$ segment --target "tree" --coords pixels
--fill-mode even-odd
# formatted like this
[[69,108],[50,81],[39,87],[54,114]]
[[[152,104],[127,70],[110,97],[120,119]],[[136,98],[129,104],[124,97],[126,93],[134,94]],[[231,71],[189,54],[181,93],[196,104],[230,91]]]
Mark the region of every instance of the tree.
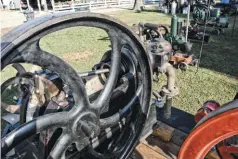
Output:
[[140,13],[143,6],[143,0],[135,0],[133,8],[134,11]]

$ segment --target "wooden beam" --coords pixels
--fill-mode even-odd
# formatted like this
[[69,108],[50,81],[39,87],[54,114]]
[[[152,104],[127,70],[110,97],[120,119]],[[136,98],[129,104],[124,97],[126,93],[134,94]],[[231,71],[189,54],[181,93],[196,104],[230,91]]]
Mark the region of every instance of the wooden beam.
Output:
[[149,136],[146,140],[145,139],[142,143],[146,145],[158,153],[164,156],[168,159],[176,159],[179,151],[179,147],[176,145],[170,142],[165,142],[159,139],[161,138],[154,136],[150,135],[152,136]]
[[164,141],[169,142],[172,137],[175,129],[165,124],[160,122],[156,128],[153,132],[152,135],[159,137]]
[[135,150],[132,154],[130,158],[131,159],[166,159],[166,157],[158,153],[146,145],[142,144],[144,143],[139,143]]
[[187,136],[187,134],[177,129],[175,129],[173,133],[174,133],[174,134],[171,139],[171,142],[179,146],[179,147],[182,146],[183,143]]
[[[139,158],[140,159],[144,158],[145,159],[155,158],[157,159],[157,156],[161,155],[167,159],[176,159],[180,149],[184,141],[188,135],[188,134],[185,133],[166,124],[159,121],[157,124],[158,124],[152,134],[147,137],[148,138],[142,139],[141,138],[140,143],[138,146],[135,150],[134,155],[138,158],[133,158],[131,159],[135,159]],[[210,151],[206,157],[209,159],[220,159],[218,153],[214,150]]]

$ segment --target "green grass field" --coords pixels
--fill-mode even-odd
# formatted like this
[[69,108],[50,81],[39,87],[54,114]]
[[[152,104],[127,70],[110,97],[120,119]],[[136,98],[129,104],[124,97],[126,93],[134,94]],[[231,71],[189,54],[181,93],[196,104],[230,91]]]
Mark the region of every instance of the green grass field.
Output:
[[[203,51],[201,59],[201,64],[199,69],[191,66],[185,73],[177,69],[177,85],[180,90],[180,94],[175,97],[173,105],[191,113],[195,113],[199,107],[201,107],[204,101],[211,99],[219,101],[222,104],[232,99],[238,90],[238,37],[231,38],[230,34],[231,32],[231,26],[225,33],[224,35],[216,36],[212,36],[210,42],[204,45]],[[79,27],[65,29],[48,35],[41,40],[40,44],[43,49],[60,57],[67,61],[72,66],[79,71],[90,70],[94,64],[98,62],[102,56],[109,48],[110,43],[109,40],[104,40],[107,35],[102,29]],[[170,17],[171,16],[155,12],[149,12],[135,13],[132,11],[115,11],[117,12],[106,13],[109,15],[119,19],[130,26],[134,23],[143,22],[150,22],[167,25],[168,27],[170,24]],[[2,81],[15,74],[10,68],[7,68],[1,73]],[[200,48],[200,43],[195,43],[191,52],[198,56]],[[165,77],[161,75],[161,83],[154,83],[153,87],[156,89],[165,84]],[[236,36],[238,36],[237,31],[236,32]],[[236,31],[238,26],[237,24]]]

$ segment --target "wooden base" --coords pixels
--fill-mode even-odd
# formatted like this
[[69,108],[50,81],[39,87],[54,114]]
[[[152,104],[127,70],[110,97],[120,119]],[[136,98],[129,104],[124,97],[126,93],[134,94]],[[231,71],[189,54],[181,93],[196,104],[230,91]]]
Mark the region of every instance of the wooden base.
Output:
[[[176,115],[176,119],[179,120],[180,117],[187,117],[185,121],[186,123],[181,122],[182,126],[181,125],[177,125],[171,124],[171,121],[175,116],[172,116],[168,121],[162,120],[164,122],[158,121],[157,123],[154,127],[153,133],[150,134],[141,138],[140,142],[131,156],[131,159],[176,159],[179,152],[179,150],[184,141],[192,129],[191,124],[187,124],[187,120],[194,120],[192,115],[185,112],[175,113]],[[207,156],[208,159],[220,159],[219,156],[216,151],[211,151]],[[169,125],[174,125],[174,127],[173,127]],[[186,125],[186,128],[184,128],[184,125]],[[181,113],[185,113],[186,114],[181,114]]]

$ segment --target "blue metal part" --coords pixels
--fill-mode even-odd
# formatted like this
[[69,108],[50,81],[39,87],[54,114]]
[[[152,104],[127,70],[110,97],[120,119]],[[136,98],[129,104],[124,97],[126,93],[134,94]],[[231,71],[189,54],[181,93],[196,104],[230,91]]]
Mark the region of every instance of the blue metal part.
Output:
[[1,136],[2,138],[6,136],[9,131],[10,133],[10,128],[12,126],[8,123],[7,123],[4,129],[4,131],[3,131]]
[[12,123],[10,123],[5,120],[7,123],[1,135],[2,139],[4,137],[10,132],[16,128],[20,126],[20,122],[18,122],[13,125],[10,124]]

